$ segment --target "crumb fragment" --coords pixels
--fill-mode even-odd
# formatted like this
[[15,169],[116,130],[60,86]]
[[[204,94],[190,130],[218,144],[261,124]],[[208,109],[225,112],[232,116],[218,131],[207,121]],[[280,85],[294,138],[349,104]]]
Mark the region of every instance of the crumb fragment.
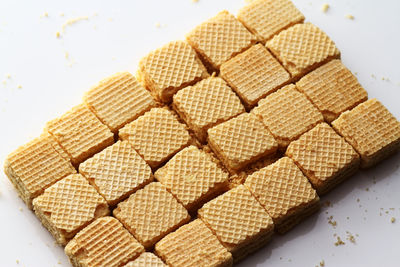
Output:
[[191,3],[196,3],[200,1],[198,0],[190,0],[193,2]]
[[18,264],[21,262],[17,259],[16,262]]
[[19,211],[22,212],[23,212],[23,208],[21,207],[19,207]]
[[158,22],[156,22],[155,25],[155,27],[160,28],[161,26],[162,25]]
[[348,14],[344,17],[351,20],[354,20],[355,19],[353,15],[349,14]]
[[338,235],[337,237],[337,241],[333,244],[336,246],[345,245],[345,244]]
[[326,219],[328,219],[328,223],[330,224],[335,228],[337,226],[337,222],[333,220],[333,216],[330,216]]
[[60,13],[60,17],[64,17],[64,13]]
[[59,38],[60,38],[61,35],[59,31],[56,32],[56,37]]
[[22,85],[18,85],[17,87],[18,89],[22,89]]
[[396,220],[393,216],[391,219],[391,223],[394,223]]
[[321,10],[322,12],[326,13],[330,7],[329,4],[326,3],[322,5]]
[[376,79],[376,76],[373,74],[371,74],[371,77],[375,79]]
[[353,235],[348,231],[346,231],[347,235],[347,241],[348,239],[351,243],[356,244],[356,240],[354,236],[355,235]]
[[65,59],[69,59],[69,54],[66,50],[65,53]]
[[41,18],[48,17],[48,15],[49,17],[48,12],[44,12],[40,17]]
[[330,207],[332,207],[332,205],[330,201],[325,201],[325,206]]
[[369,191],[369,188],[368,187],[364,190]]
[[11,74],[6,74],[6,78],[11,79]]
[[87,16],[83,16],[79,17],[67,20],[62,26],[62,32],[64,33],[67,26],[70,26],[83,20],[87,20],[90,18]]
[[320,267],[324,267],[325,265],[325,261],[323,260],[319,263]]

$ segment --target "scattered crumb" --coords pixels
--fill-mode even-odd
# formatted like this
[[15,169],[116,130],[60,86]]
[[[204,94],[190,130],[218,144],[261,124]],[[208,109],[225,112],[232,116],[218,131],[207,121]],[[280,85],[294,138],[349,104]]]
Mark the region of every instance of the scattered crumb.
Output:
[[56,32],[56,37],[59,38],[60,38],[61,35],[59,31]]
[[158,22],[156,22],[155,25],[155,27],[160,28],[161,26],[162,25]]
[[60,13],[60,17],[64,17],[64,13]]
[[113,21],[113,18],[108,18],[108,21],[111,22]]
[[17,259],[16,262],[18,264],[21,262]]
[[6,74],[6,78],[11,79],[11,74]]
[[348,14],[344,17],[351,20],[354,20],[355,19],[353,15],[349,14]]
[[347,233],[347,241],[348,239],[351,243],[355,244],[356,242],[356,238],[355,240],[354,234],[353,236],[350,232],[346,231]]
[[66,50],[65,52],[65,59],[68,59],[69,58],[69,54]]
[[41,18],[48,17],[48,15],[49,17],[48,12],[44,12],[40,17]]
[[57,264],[58,263],[60,266],[62,264],[61,260],[58,260]]
[[350,219],[348,215],[346,218],[348,221]]
[[18,89],[22,89],[22,85],[18,85],[17,87]]
[[321,10],[322,12],[326,13],[328,10],[330,6],[328,5],[330,4],[326,4],[326,3],[322,5]]
[[67,20],[62,26],[62,32],[64,33],[67,26],[70,26],[83,20],[87,20],[90,18],[87,16],[83,16],[79,17]]
[[322,267],[326,266],[325,265],[325,261],[323,260],[318,264]]
[[325,201],[325,206],[329,207],[333,206],[332,205],[330,201]]
[[330,224],[335,228],[337,226],[337,222],[333,220],[333,216],[329,216],[328,219],[328,223]]
[[336,246],[345,245],[345,244],[338,235],[337,240],[338,241],[333,244]]
[[391,219],[391,223],[394,223],[396,220],[393,216]]
[[375,79],[376,79],[376,76],[373,74],[371,74],[371,77]]
[[193,2],[191,3],[196,3],[200,1],[198,0],[190,0]]
[[19,207],[19,211],[22,212],[23,212],[23,208],[21,207]]
[[360,202],[360,200],[361,199],[357,198],[357,202]]
[[358,72],[354,72],[354,75],[358,75]]
[[364,190],[369,191],[369,188],[368,187]]

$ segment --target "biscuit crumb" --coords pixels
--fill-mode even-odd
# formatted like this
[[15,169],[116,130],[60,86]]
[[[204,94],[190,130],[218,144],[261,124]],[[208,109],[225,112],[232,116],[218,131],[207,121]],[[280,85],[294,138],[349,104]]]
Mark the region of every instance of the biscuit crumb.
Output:
[[23,208],[21,207],[19,207],[19,211],[22,212],[23,212]]
[[69,54],[66,50],[65,53],[65,59],[69,59]]
[[348,239],[351,243],[356,244],[356,240],[354,236],[354,234],[353,236],[350,232],[346,231],[347,233],[347,241]]
[[336,246],[345,245],[345,244],[338,235],[337,237],[337,241],[333,244]]
[[337,222],[333,220],[333,216],[329,216],[328,219],[328,223],[331,224],[335,229],[337,225]]
[[369,188],[368,187],[364,190],[369,191]]
[[156,22],[155,25],[155,27],[160,28],[161,26],[162,25],[158,22]]
[[48,12],[44,12],[40,17],[41,18],[48,17],[48,15],[49,17]]
[[321,10],[322,12],[326,13],[330,7],[328,3],[327,5],[326,3],[322,5]]
[[355,18],[353,15],[349,14],[348,14],[344,17],[351,20],[354,20]]
[[83,20],[87,20],[90,18],[87,16],[83,16],[79,17],[67,20],[62,26],[62,32],[64,33],[67,26],[70,26]]
[[21,263],[20,262],[17,258],[16,263],[17,264]]
[[6,74],[6,78],[11,79],[11,74]]
[[391,219],[391,223],[394,223],[396,220],[393,216]]
[[325,265],[325,261],[323,260],[319,263],[320,267],[324,267]]
[[191,3],[196,3],[200,1],[198,0],[190,0],[193,2]]
[[332,205],[330,201],[325,201],[325,206],[329,207],[333,206]]
[[56,32],[56,37],[59,38],[60,38],[61,35],[59,31]]
[[64,13],[60,13],[60,17],[64,17]]
[[371,74],[371,77],[375,79],[376,79],[376,76],[373,74]]
[[22,85],[18,85],[17,87],[18,89],[22,89]]

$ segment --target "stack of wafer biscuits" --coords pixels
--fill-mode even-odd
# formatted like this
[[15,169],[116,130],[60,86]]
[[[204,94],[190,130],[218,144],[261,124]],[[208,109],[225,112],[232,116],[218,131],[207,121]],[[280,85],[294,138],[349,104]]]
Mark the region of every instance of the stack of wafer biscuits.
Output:
[[99,82],[86,93],[82,103],[46,124],[43,134],[10,154],[4,164],[5,172],[22,199],[65,250],[73,266],[231,266],[266,244],[276,232],[284,234],[319,209],[321,195],[326,194],[362,168],[371,167],[400,149],[400,123],[377,99],[371,99],[352,73],[340,61],[340,52],[333,41],[318,27],[305,21],[303,14],[288,0],[255,0],[240,10],[237,17],[224,10],[187,33],[185,41],[173,41],[151,52],[140,61],[136,77],[128,72],[119,72]]

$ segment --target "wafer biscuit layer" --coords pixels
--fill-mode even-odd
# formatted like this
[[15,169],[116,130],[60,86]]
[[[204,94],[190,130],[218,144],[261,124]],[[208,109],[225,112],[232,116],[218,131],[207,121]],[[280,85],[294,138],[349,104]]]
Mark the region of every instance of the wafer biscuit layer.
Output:
[[112,132],[116,132],[120,128],[138,117],[148,110],[156,105],[156,104],[150,94],[136,79],[133,75],[128,72],[120,72],[104,79],[87,91],[84,97],[84,102],[95,115],[106,125],[110,128]]
[[47,188],[43,194],[33,200],[34,211],[43,224],[55,238],[58,244],[64,245],[79,231],[84,227],[97,218],[107,215],[109,211],[107,203],[88,182],[81,174],[71,174]]
[[106,200],[109,205],[115,205],[132,193],[141,188],[145,185],[151,182],[153,178],[151,169],[135,150],[131,146],[127,141],[119,141],[118,142],[102,151],[79,165],[79,171],[98,191]]
[[171,267],[177,266],[182,267],[195,267],[199,266],[210,267],[221,267],[232,266],[232,256],[207,226],[200,219],[196,219],[188,224],[184,225],[176,231],[168,235],[156,244],[155,249],[156,253]]
[[361,156],[361,167],[365,168],[373,166],[388,156],[399,150],[400,146],[400,123],[377,99],[371,99],[344,113],[336,120],[331,123],[334,129],[350,143]]
[[99,267],[103,266],[112,267],[118,267],[132,259],[136,258],[141,253],[145,250],[143,247],[122,225],[117,219],[107,216],[96,220],[78,233],[68,244],[65,248],[65,252],[70,259],[73,266],[78,267],[84,266]]
[[220,74],[238,94],[247,107],[253,107],[258,101],[284,84],[289,82],[290,75],[270,53],[262,44],[258,44],[222,64]]
[[167,266],[162,260],[152,253],[148,252],[144,252],[146,253],[142,253],[139,257],[123,266],[124,267],[163,267]]

